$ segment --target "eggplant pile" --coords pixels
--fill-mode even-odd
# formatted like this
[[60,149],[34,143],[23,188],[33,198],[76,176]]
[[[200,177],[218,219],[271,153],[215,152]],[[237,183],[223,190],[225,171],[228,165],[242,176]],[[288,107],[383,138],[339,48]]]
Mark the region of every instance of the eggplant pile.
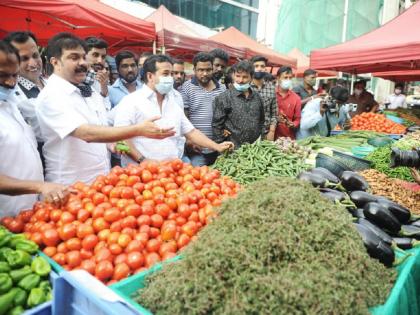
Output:
[[410,210],[387,198],[369,193],[369,185],[365,179],[360,175],[354,172],[348,171],[343,172],[339,178],[326,169],[319,167],[298,174],[298,179],[309,182],[320,191],[323,196],[335,203],[343,205],[350,213],[354,218],[354,224],[368,252],[371,257],[377,259],[386,266],[394,266],[399,264],[410,255],[405,253],[400,259],[396,259],[395,252],[420,246],[420,223],[420,219],[411,214]]

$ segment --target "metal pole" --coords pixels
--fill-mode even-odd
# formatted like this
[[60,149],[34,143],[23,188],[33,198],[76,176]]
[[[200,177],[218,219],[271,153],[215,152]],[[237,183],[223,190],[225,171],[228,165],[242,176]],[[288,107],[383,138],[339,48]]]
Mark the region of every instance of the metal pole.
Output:
[[[348,15],[349,4],[349,0],[345,0],[344,7],[343,23],[342,30],[341,42],[344,43],[346,40],[347,27]],[[343,73],[340,71],[338,75],[340,79],[341,78],[343,77]]]

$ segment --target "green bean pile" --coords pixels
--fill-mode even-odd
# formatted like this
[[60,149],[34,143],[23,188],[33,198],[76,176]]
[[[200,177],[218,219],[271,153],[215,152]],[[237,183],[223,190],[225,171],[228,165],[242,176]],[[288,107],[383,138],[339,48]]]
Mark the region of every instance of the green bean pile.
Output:
[[198,233],[198,239],[189,244],[182,253],[182,257],[178,262],[166,264],[162,270],[146,278],[146,287],[138,292],[134,300],[157,315],[174,314],[196,315],[205,314],[274,314],[278,315],[309,314],[369,314],[368,308],[383,303],[388,295],[396,276],[396,269],[388,269],[376,260],[369,257],[361,239],[352,225],[351,216],[338,205],[334,205],[322,197],[318,191],[305,182],[294,179],[277,177],[263,180],[252,184],[235,198],[222,203],[218,217]]
[[237,150],[227,155],[223,155],[218,158],[212,168],[218,169],[223,175],[231,177],[237,182],[241,184],[246,184],[272,176],[296,177],[302,171],[310,167],[305,164],[303,158],[297,154],[290,154],[281,152],[275,143],[268,141],[257,141],[252,144],[247,144],[243,145]]

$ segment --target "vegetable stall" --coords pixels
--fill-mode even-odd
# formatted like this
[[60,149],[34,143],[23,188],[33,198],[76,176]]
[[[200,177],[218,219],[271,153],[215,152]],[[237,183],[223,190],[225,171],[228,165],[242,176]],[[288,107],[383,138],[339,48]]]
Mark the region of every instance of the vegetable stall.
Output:
[[[91,185],[76,183],[72,186],[77,192],[61,208],[42,202],[14,217],[3,218],[0,233],[0,293],[0,314],[20,314],[24,309],[47,303],[56,313],[61,304],[107,314],[256,314],[288,314],[309,313],[328,314],[409,314],[419,310],[420,276],[420,192],[415,186],[412,172],[406,166],[390,167],[392,149],[407,150],[420,146],[420,131],[415,131],[396,137],[380,131],[364,130],[351,130],[328,137],[312,137],[297,141],[281,137],[275,142],[259,140],[219,157],[213,167],[194,167],[179,160],[158,163],[146,162],[124,168],[114,167],[109,174],[100,175]],[[71,297],[69,302],[62,299],[63,291]],[[15,302],[20,291],[21,302]],[[52,288],[45,281],[50,277]]]

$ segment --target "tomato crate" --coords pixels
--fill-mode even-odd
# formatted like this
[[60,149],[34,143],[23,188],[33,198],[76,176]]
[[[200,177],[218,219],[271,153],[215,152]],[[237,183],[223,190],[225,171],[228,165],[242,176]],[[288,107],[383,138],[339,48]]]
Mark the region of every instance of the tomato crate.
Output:
[[52,314],[69,315],[99,315],[103,314],[110,315],[133,315],[138,313],[132,306],[100,281],[86,271],[82,270],[66,271],[64,269],[54,283],[54,290],[52,308]]
[[158,270],[161,270],[163,265],[164,264],[178,261],[182,257],[178,255],[178,256],[169,259],[163,263],[160,263],[145,271],[129,277],[121,281],[110,286],[111,289],[119,295],[133,307],[139,314],[144,315],[152,315],[152,312],[142,306],[132,299],[132,295],[137,291],[145,287],[145,281],[147,277]]

